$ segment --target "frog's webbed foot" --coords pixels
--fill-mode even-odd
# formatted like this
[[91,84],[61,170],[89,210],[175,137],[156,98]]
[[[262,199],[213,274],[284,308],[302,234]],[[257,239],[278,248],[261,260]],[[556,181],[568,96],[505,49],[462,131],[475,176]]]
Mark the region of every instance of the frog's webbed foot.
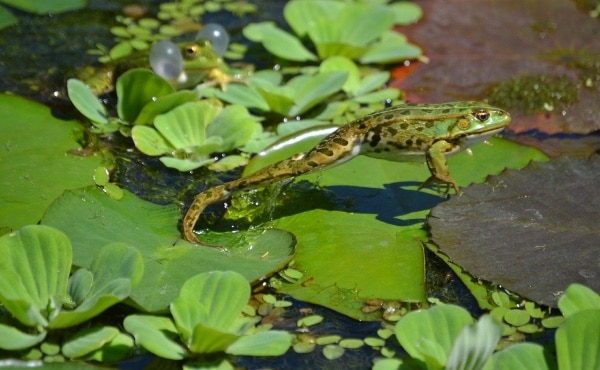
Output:
[[233,83],[238,83],[247,84],[247,82],[244,78],[237,75],[230,75],[218,68],[214,68],[210,70],[207,80],[209,81],[199,84],[197,88],[199,89],[207,87],[213,87],[218,85],[222,91],[226,91],[228,84]]
[[[449,195],[451,186],[455,191],[456,194],[459,195],[461,194],[458,186],[454,180],[449,175],[443,179],[435,176],[430,176],[427,180],[422,183],[417,190],[420,190],[432,184],[436,184],[437,190],[444,198]],[[445,191],[441,191],[441,186],[445,185],[446,187]]]

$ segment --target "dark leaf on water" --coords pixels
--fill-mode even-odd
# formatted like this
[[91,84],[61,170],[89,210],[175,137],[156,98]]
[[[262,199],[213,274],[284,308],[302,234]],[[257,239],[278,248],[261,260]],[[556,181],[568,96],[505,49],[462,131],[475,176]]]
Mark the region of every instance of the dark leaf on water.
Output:
[[598,227],[600,219],[600,194],[597,189],[600,178],[600,156],[595,156],[587,160],[564,158],[545,163],[533,163],[525,170],[508,170],[482,184],[476,184],[464,190],[464,194],[440,204],[432,210],[428,220],[433,240],[450,259],[476,277],[499,284],[510,290],[539,303],[556,307],[559,296],[571,283],[581,283],[600,293],[600,232]]

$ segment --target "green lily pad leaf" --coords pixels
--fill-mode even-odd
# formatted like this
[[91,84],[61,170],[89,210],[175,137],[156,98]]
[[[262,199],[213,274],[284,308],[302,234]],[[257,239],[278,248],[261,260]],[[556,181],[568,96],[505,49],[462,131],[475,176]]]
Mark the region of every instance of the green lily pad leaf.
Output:
[[0,239],[0,253],[3,257],[0,261],[0,301],[4,306],[15,318],[25,325],[30,326],[47,326],[49,321],[53,320],[67,298],[67,282],[71,266],[72,254],[70,242],[62,232],[46,226],[30,225],[22,228],[14,233],[3,235]]
[[422,51],[418,46],[408,43],[405,36],[393,31],[385,32],[380,41],[369,48],[370,49],[360,57],[360,63],[391,63],[403,61],[409,59],[414,59],[422,55]]
[[160,161],[167,167],[173,168],[183,172],[193,170],[203,166],[208,165],[216,161],[212,158],[201,160],[196,158],[194,159],[182,159],[171,157],[165,156],[160,158]]
[[556,307],[558,299],[570,283],[584,283],[596,292],[600,292],[600,282],[598,278],[596,260],[600,259],[598,234],[594,232],[599,214],[597,205],[600,201],[597,193],[593,191],[600,172],[600,158],[596,156],[586,160],[564,158],[545,163],[532,163],[527,169],[519,171],[507,171],[499,176],[488,179],[486,184],[476,185],[466,189],[461,197],[455,197],[433,209],[428,222],[431,228],[432,239],[451,260],[476,277],[499,284],[512,291],[538,303]]
[[41,2],[34,0],[2,0],[2,2],[6,4],[27,12],[43,15],[50,13],[59,13],[82,8],[86,6],[87,0],[71,0],[49,1]]
[[76,121],[67,121],[55,118],[48,107],[14,95],[0,94],[0,114],[3,118],[0,134],[0,146],[2,150],[0,165],[0,209],[0,227],[15,230],[25,225],[37,223],[48,205],[65,190],[93,184],[93,175],[95,168],[99,166],[102,158],[98,156],[81,157],[67,153],[80,147],[79,139],[83,136],[83,129]]
[[0,29],[4,29],[5,28],[13,25],[17,23],[18,19],[9,11],[4,7],[0,6]]
[[[148,311],[164,310],[177,297],[181,285],[189,278],[201,272],[217,270],[234,270],[239,272],[251,281],[270,274],[284,265],[292,258],[294,251],[294,238],[288,233],[272,229],[256,234],[252,240],[254,249],[247,249],[247,244],[242,242],[240,248],[231,248],[227,253],[214,248],[196,246],[179,239],[180,233],[177,226],[182,213],[174,206],[160,206],[144,201],[125,191],[122,200],[114,200],[105,195],[102,190],[92,187],[67,192],[50,206],[42,220],[42,224],[54,226],[66,233],[73,244],[74,264],[86,268],[91,266],[93,256],[100,247],[113,242],[122,242],[134,247],[141,252],[144,260],[144,274],[142,280],[131,292],[130,298],[140,307]],[[263,255],[268,251],[268,256]]]
[[598,350],[600,347],[600,309],[592,309],[581,311],[573,314],[566,319],[557,330],[555,335],[557,360],[559,369],[564,369],[568,370],[573,369],[595,368],[600,366],[600,354]]
[[280,356],[287,352],[291,345],[292,336],[289,333],[282,331],[267,330],[269,331],[261,331],[254,334],[243,336],[227,347],[225,352],[232,355],[249,356]]
[[75,303],[77,305],[81,304],[81,303],[89,293],[92,287],[94,279],[93,273],[88,270],[84,269],[79,269],[71,275],[68,284],[68,291],[71,298]]
[[493,353],[502,335],[502,326],[498,323],[489,315],[484,315],[473,325],[469,325],[462,330],[456,339],[447,360],[446,370],[454,370],[481,369],[487,360]]
[[149,124],[153,122],[155,117],[159,115],[167,112],[185,103],[194,101],[198,99],[197,93],[193,91],[182,90],[156,99],[145,104],[135,120],[134,124]]
[[[342,30],[340,41],[346,44],[357,46],[367,45],[380,38],[382,34],[393,26],[395,19],[395,14],[383,6],[375,6],[365,3],[349,3],[336,18],[336,24],[340,30]],[[309,34],[312,40],[317,44],[321,41],[334,41],[332,40],[327,40],[327,36],[319,34],[313,34],[309,29]],[[323,23],[331,26],[331,22]]]
[[367,76],[360,80],[360,85],[354,92],[354,94],[359,96],[375,90],[385,85],[390,78],[390,73],[386,71],[375,73]]
[[194,353],[203,354],[222,352],[230,345],[234,343],[239,337],[238,335],[222,331],[200,323],[196,325],[189,340],[190,344],[188,346],[189,350]]
[[[450,354],[453,345],[463,329],[474,322],[468,311],[461,307],[452,305],[439,305],[426,310],[414,311],[409,313],[400,319],[396,325],[395,330],[396,336],[400,344],[412,358],[425,362],[430,358],[436,358],[439,366],[442,367],[446,364],[446,360]],[[426,343],[430,343],[427,345],[422,345]],[[442,353],[436,352],[441,350]]]
[[88,361],[94,361],[106,363],[113,363],[124,360],[132,356],[135,345],[134,339],[130,335],[119,332],[116,337],[98,349],[85,356]]
[[6,350],[10,351],[23,350],[32,347],[41,342],[45,339],[47,332],[44,331],[38,334],[30,334],[22,332],[15,327],[2,324],[0,324],[0,348]]
[[600,296],[598,294],[588,287],[580,284],[571,284],[565,291],[563,296],[558,300],[558,305],[564,317],[568,317],[575,313],[589,309],[600,309]]
[[268,104],[269,110],[270,110],[283,116],[287,115],[295,104],[294,99],[290,97],[285,95],[285,89],[278,86],[271,86],[267,89],[263,88],[258,88],[257,92],[258,91],[264,100]]
[[169,82],[155,74],[151,70],[138,68],[129,70],[119,77],[116,84],[116,91],[118,99],[117,108],[118,116],[123,120],[129,122],[135,122],[145,105],[161,97],[174,93],[174,89]]
[[162,358],[174,360],[180,360],[187,357],[187,350],[177,342],[178,335],[176,326],[171,319],[167,317],[144,315],[128,315],[124,321],[124,326],[127,331],[133,334],[140,345],[150,352]]
[[91,120],[96,125],[101,126],[109,123],[108,114],[104,106],[85,83],[76,79],[69,79],[67,82],[67,87],[69,99],[78,110],[81,113],[87,118]]
[[545,352],[544,348],[540,345],[535,343],[517,343],[493,354],[485,364],[482,370],[505,370],[520,369],[543,370],[556,369],[556,363]]
[[80,331],[66,341],[62,347],[62,353],[67,357],[73,359],[82,357],[88,355],[88,354],[101,348],[107,343],[113,340],[119,334],[119,330],[115,327],[109,326],[104,326],[102,327],[98,327],[86,328]]

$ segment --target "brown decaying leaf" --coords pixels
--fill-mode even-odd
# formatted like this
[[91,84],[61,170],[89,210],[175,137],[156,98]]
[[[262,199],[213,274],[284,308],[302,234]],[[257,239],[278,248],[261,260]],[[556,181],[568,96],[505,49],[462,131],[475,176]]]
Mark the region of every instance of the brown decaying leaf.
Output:
[[[402,30],[410,39],[423,47],[430,63],[420,65],[405,79],[395,84],[407,91],[409,99],[414,102],[435,102],[479,98],[485,98],[493,86],[521,76],[548,75],[568,77],[577,89],[576,104],[555,104],[555,109],[547,114],[527,114],[517,111],[524,101],[515,101],[504,104],[513,114],[513,123],[509,128],[516,133],[536,129],[548,133],[568,132],[585,134],[600,129],[600,86],[600,23],[586,12],[577,8],[572,0],[504,0],[500,1],[484,0],[422,0],[416,2],[424,8],[425,18],[417,24]],[[590,68],[585,72],[574,66],[586,63]],[[584,87],[587,76],[592,87]],[[561,92],[552,92],[555,96]]]
[[600,194],[598,187],[600,176],[600,155],[586,160],[563,158],[544,163],[533,163],[524,170],[507,170],[501,175],[489,178],[487,183],[474,185],[464,190],[463,196],[456,196],[434,208],[427,221],[431,231],[432,239],[451,260],[474,276],[501,285],[514,292],[539,303],[555,307],[560,294],[572,283],[582,283],[600,293]]

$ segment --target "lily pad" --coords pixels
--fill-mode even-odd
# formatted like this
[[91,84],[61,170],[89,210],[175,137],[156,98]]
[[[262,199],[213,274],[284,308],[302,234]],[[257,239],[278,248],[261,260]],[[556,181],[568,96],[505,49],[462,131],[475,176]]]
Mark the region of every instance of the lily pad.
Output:
[[539,303],[556,307],[558,299],[570,283],[581,283],[600,293],[600,274],[597,263],[600,259],[598,226],[600,197],[596,190],[600,172],[600,157],[596,156],[588,160],[563,158],[547,163],[535,163],[520,171],[507,171],[499,176],[490,178],[486,183],[472,186],[464,190],[464,194],[434,208],[428,220],[433,240],[450,259],[476,277],[499,284],[512,291]]
[[73,264],[88,268],[91,263],[91,258],[99,247],[112,242],[123,242],[138,249],[142,254],[144,261],[144,275],[140,283],[132,290],[131,297],[135,304],[147,311],[158,311],[165,310],[170,302],[178,295],[181,285],[189,278],[199,273],[217,270],[235,270],[251,281],[267,276],[284,265],[292,258],[294,251],[294,239],[292,235],[280,230],[272,229],[255,236],[253,246],[240,249],[231,248],[229,252],[224,252],[216,248],[204,247],[191,244],[179,239],[180,233],[177,227],[181,214],[175,206],[160,206],[144,201],[125,190],[122,200],[113,200],[95,186],[66,192],[51,205],[42,219],[42,223],[60,229],[68,236],[73,246]]
[[50,108],[18,96],[4,94],[0,94],[0,114],[3,118],[0,134],[0,174],[0,210],[0,227],[14,230],[28,224],[37,223],[48,205],[66,189],[71,189],[94,184],[93,176],[95,168],[99,166],[102,158],[98,156],[84,157],[68,153],[81,147],[79,141],[83,135],[83,129],[76,121],[59,119],[52,115]]
[[[332,205],[325,210],[317,209],[324,202],[307,197],[287,205],[286,215],[274,222],[275,227],[293,232],[298,240],[295,268],[305,274],[301,282],[283,286],[282,290],[298,299],[323,305],[355,318],[374,319],[358,310],[366,299],[373,298],[414,302],[425,299],[423,260],[421,241],[426,238],[422,226],[429,209],[444,200],[432,189],[417,192],[418,185],[429,176],[426,166],[415,163],[402,163],[359,157],[346,164],[302,178],[314,181],[332,193]],[[484,181],[489,174],[498,174],[507,167],[516,168],[524,166],[533,158],[540,160],[547,158],[538,151],[500,139],[493,139],[492,146],[480,145],[473,147],[473,156],[461,152],[449,160],[451,174],[461,186]]]

